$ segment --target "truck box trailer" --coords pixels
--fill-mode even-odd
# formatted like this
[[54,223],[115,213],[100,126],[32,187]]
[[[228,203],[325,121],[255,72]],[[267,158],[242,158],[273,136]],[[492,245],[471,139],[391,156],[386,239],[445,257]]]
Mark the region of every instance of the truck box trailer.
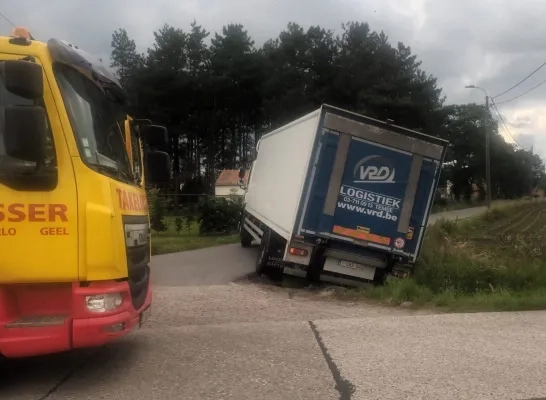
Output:
[[320,280],[347,283],[380,281],[398,265],[412,266],[418,257],[447,147],[445,140],[380,121],[324,104],[321,108],[263,136],[257,143],[257,156],[252,165],[244,199],[244,209],[240,226],[241,245],[246,248],[254,242],[260,242],[260,250],[256,263],[256,271],[274,276],[283,272]]

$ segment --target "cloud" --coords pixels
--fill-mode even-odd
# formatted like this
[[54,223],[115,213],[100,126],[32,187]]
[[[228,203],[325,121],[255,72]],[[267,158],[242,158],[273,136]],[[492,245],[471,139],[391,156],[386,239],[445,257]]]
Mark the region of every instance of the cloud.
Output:
[[518,143],[520,143],[523,147],[527,148],[531,148],[532,147],[536,144],[536,140],[535,135],[527,133],[522,133],[517,135],[515,139],[516,139]]
[[[341,23],[353,20],[367,21],[373,30],[383,30],[394,44],[400,40],[410,46],[423,62],[422,66],[428,72],[436,76],[447,97],[447,103],[484,102],[482,91],[465,89],[465,85],[473,84],[485,88],[491,96],[495,96],[519,81],[546,60],[546,48],[543,44],[546,28],[542,21],[546,11],[546,2],[542,0],[480,0],[251,0],[134,0],[130,3],[119,0],[48,0],[47,5],[41,0],[5,1],[0,11],[16,23],[27,26],[37,39],[60,38],[65,39],[108,60],[112,32],[119,27],[126,28],[142,52],[153,43],[153,32],[166,23],[187,29],[193,19],[210,31],[220,31],[223,25],[230,23],[242,23],[258,45],[275,36],[292,20],[304,26],[316,25],[339,30]],[[502,103],[528,90],[546,79],[546,67],[517,88],[495,99],[513,136],[534,135],[538,153],[546,156],[546,84],[516,100]],[[12,28],[4,21],[0,20],[0,31],[9,32]]]
[[507,122],[509,126],[516,128],[529,128],[533,125],[533,121],[531,117],[528,115],[516,115],[515,114],[514,119],[510,120]]

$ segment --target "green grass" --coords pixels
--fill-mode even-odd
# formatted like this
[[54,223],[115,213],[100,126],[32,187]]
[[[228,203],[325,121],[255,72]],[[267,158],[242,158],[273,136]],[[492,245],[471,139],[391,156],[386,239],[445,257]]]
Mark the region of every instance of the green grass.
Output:
[[343,297],[366,298],[390,304],[410,303],[414,307],[435,307],[449,311],[518,310],[546,309],[546,204],[542,201],[526,201],[513,204],[504,204],[478,217],[457,222],[442,220],[428,229],[419,262],[412,278],[402,280],[391,278],[384,286],[343,292]]
[[239,235],[227,235],[219,236],[211,235],[199,236],[199,225],[195,222],[191,223],[189,228],[184,224],[179,234],[176,230],[175,217],[166,217],[165,222],[168,229],[164,232],[152,232],[152,254],[157,255],[192,250],[221,245],[235,243],[239,240]]
[[[432,214],[449,211],[453,211],[465,209],[478,207],[482,207],[486,205],[485,201],[470,202],[466,201],[453,201],[449,200],[444,205],[438,204],[433,204],[431,211]],[[492,207],[503,207],[501,206],[516,204],[522,201],[527,201],[531,200],[531,197],[527,197],[523,199],[513,200],[506,200],[502,199],[498,200],[492,200]]]
[[431,213],[436,213],[448,211],[452,211],[469,208],[479,207],[485,204],[481,202],[471,203],[464,201],[457,202],[455,201],[448,201],[444,204],[433,204],[432,206]]
[[236,243],[239,239],[239,235],[231,235],[227,236],[190,236],[168,237],[161,236],[152,238],[152,254],[157,255],[192,250],[193,250],[227,244]]
[[407,305],[412,308],[433,308],[440,311],[457,312],[506,311],[541,310],[546,309],[546,288],[510,291],[506,289],[499,289],[495,291],[476,291],[470,294],[450,289],[443,290],[436,293],[427,287],[417,282],[413,279],[391,279],[385,285],[371,288],[341,292],[337,297],[347,300],[374,300],[387,305]]

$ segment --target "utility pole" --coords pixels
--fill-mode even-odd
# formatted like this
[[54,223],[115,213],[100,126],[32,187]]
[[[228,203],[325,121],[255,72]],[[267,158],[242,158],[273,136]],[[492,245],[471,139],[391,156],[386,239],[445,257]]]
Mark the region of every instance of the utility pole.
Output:
[[486,92],[485,100],[485,104],[486,110],[484,119],[485,139],[485,149],[486,153],[485,157],[486,167],[486,202],[488,209],[491,209],[491,191],[490,158],[490,130],[488,122],[489,102],[489,97]]
[[490,128],[488,123],[489,101],[489,97],[487,93],[483,88],[473,85],[469,85],[464,88],[473,89],[479,89],[484,93],[485,97],[485,112],[484,117],[485,143],[485,155],[486,183],[486,204],[488,209],[491,210],[491,186],[490,163]]
[[530,153],[529,152],[530,168],[530,196],[533,196],[534,185],[533,184],[534,179],[533,160],[533,146],[531,146]]

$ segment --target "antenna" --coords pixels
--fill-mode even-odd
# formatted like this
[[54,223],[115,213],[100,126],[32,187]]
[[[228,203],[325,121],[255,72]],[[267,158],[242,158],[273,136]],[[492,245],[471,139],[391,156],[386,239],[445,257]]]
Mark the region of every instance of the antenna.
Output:
[[0,17],[2,18],[6,21],[11,25],[13,26],[11,27],[15,27],[15,24],[3,14],[0,11]]
[[[0,11],[0,18],[4,19],[7,22],[14,28],[17,28],[15,24],[8,18],[2,13]],[[33,36],[28,32],[30,41],[31,40],[35,40]]]

